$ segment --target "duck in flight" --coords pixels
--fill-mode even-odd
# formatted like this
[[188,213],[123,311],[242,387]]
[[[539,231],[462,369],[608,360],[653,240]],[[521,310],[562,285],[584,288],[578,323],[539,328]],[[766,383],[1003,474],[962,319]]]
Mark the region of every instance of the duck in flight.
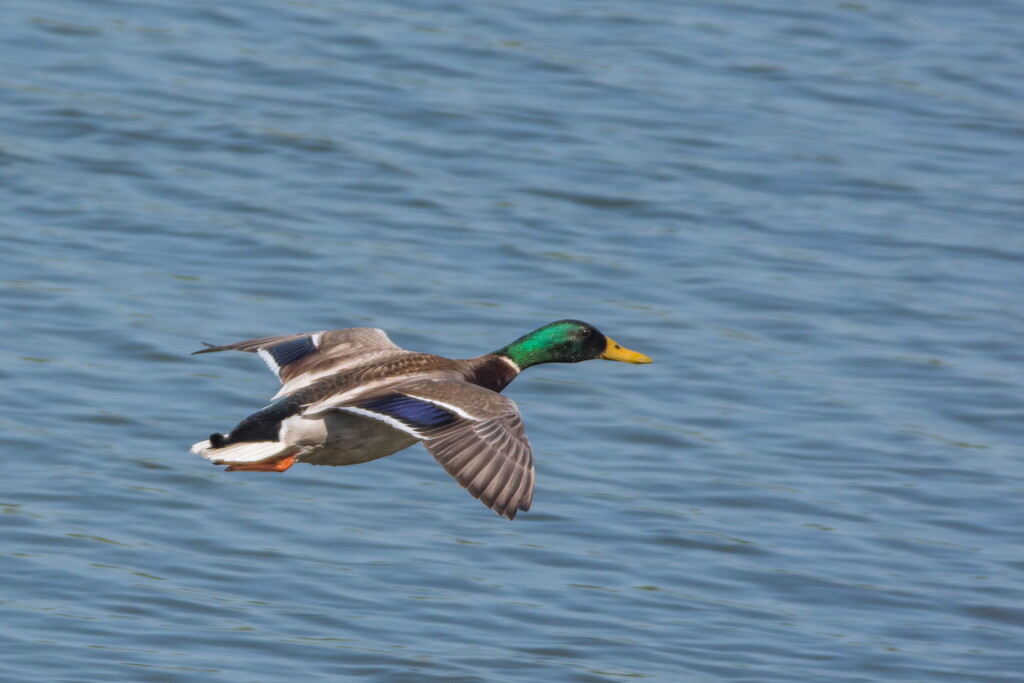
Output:
[[419,441],[457,482],[492,510],[511,519],[531,506],[534,481],[533,456],[516,403],[499,393],[526,367],[551,362],[572,363],[599,358],[637,364],[651,363],[649,356],[624,348],[584,321],[562,320],[548,324],[491,353],[469,359],[455,359],[405,350],[392,343],[383,330],[365,327],[268,337],[219,346],[209,344],[195,354],[232,350],[258,353],[283,384],[270,404],[244,419],[226,434],[216,433],[191,447],[191,451],[231,471],[282,472],[297,463],[338,466],[362,463],[388,456]]

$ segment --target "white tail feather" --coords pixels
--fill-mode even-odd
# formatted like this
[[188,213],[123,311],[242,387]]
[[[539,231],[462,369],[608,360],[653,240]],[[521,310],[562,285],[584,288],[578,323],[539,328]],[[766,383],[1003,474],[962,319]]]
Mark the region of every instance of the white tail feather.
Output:
[[277,441],[257,442],[242,442],[228,445],[222,448],[213,448],[208,439],[193,445],[190,450],[208,460],[229,463],[257,462],[292,451],[294,447]]

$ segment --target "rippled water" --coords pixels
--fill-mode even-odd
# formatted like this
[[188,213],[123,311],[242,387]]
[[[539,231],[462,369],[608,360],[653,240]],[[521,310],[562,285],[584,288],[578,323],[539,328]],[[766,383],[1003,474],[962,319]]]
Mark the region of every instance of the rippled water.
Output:
[[[151,2],[12,0],[4,3],[0,122],[0,319],[0,420],[5,446],[0,495],[0,676],[6,680],[296,680],[368,676],[384,680],[669,680],[1018,681],[1024,668],[1024,449],[1024,116],[1024,12],[1018,2],[578,3]],[[419,446],[385,460],[349,468],[295,467],[284,475],[228,474],[186,453],[190,443],[265,404],[276,381],[252,356],[188,356],[203,342],[353,325],[381,326],[405,347],[463,358],[496,348],[546,321],[580,317],[656,360],[651,367],[598,363],[533,368],[506,391],[520,405],[538,460],[534,509],[509,523],[472,501]]]

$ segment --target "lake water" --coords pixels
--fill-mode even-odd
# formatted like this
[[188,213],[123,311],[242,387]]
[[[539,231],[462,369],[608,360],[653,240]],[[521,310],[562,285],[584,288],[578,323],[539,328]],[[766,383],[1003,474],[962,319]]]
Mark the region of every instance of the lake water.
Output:
[[[0,427],[4,441],[0,509],[0,678],[7,680],[287,681],[304,680],[1021,681],[1024,653],[1024,5],[1014,1],[942,2],[369,2],[337,0],[227,2],[6,0],[0,32],[0,320]],[[189,356],[205,342],[359,325],[381,326],[403,347],[463,358],[491,350],[548,321],[579,317],[656,361],[650,367],[600,362],[532,368],[506,390],[521,409],[538,460],[534,509],[509,523],[470,498],[419,445],[385,460],[347,468],[295,467],[283,475],[227,473],[186,452],[191,443],[265,405],[277,381],[252,355]]]

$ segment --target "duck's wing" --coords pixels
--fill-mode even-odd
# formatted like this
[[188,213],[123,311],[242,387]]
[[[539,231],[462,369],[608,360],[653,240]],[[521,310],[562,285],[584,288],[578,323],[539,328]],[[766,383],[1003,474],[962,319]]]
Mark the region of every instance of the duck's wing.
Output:
[[[487,389],[457,379],[439,379],[408,382],[330,407],[378,419],[423,441],[426,448],[456,481],[497,514],[513,519],[519,510],[527,511],[532,503],[534,478],[533,456],[518,409],[513,401]],[[321,403],[319,410],[328,408]]]
[[225,345],[206,344],[206,348],[193,353],[197,354],[228,350],[258,353],[284,385],[278,395],[289,394],[308,385],[316,379],[406,352],[391,341],[383,330],[376,328],[358,327],[344,329],[275,336],[248,340]]

